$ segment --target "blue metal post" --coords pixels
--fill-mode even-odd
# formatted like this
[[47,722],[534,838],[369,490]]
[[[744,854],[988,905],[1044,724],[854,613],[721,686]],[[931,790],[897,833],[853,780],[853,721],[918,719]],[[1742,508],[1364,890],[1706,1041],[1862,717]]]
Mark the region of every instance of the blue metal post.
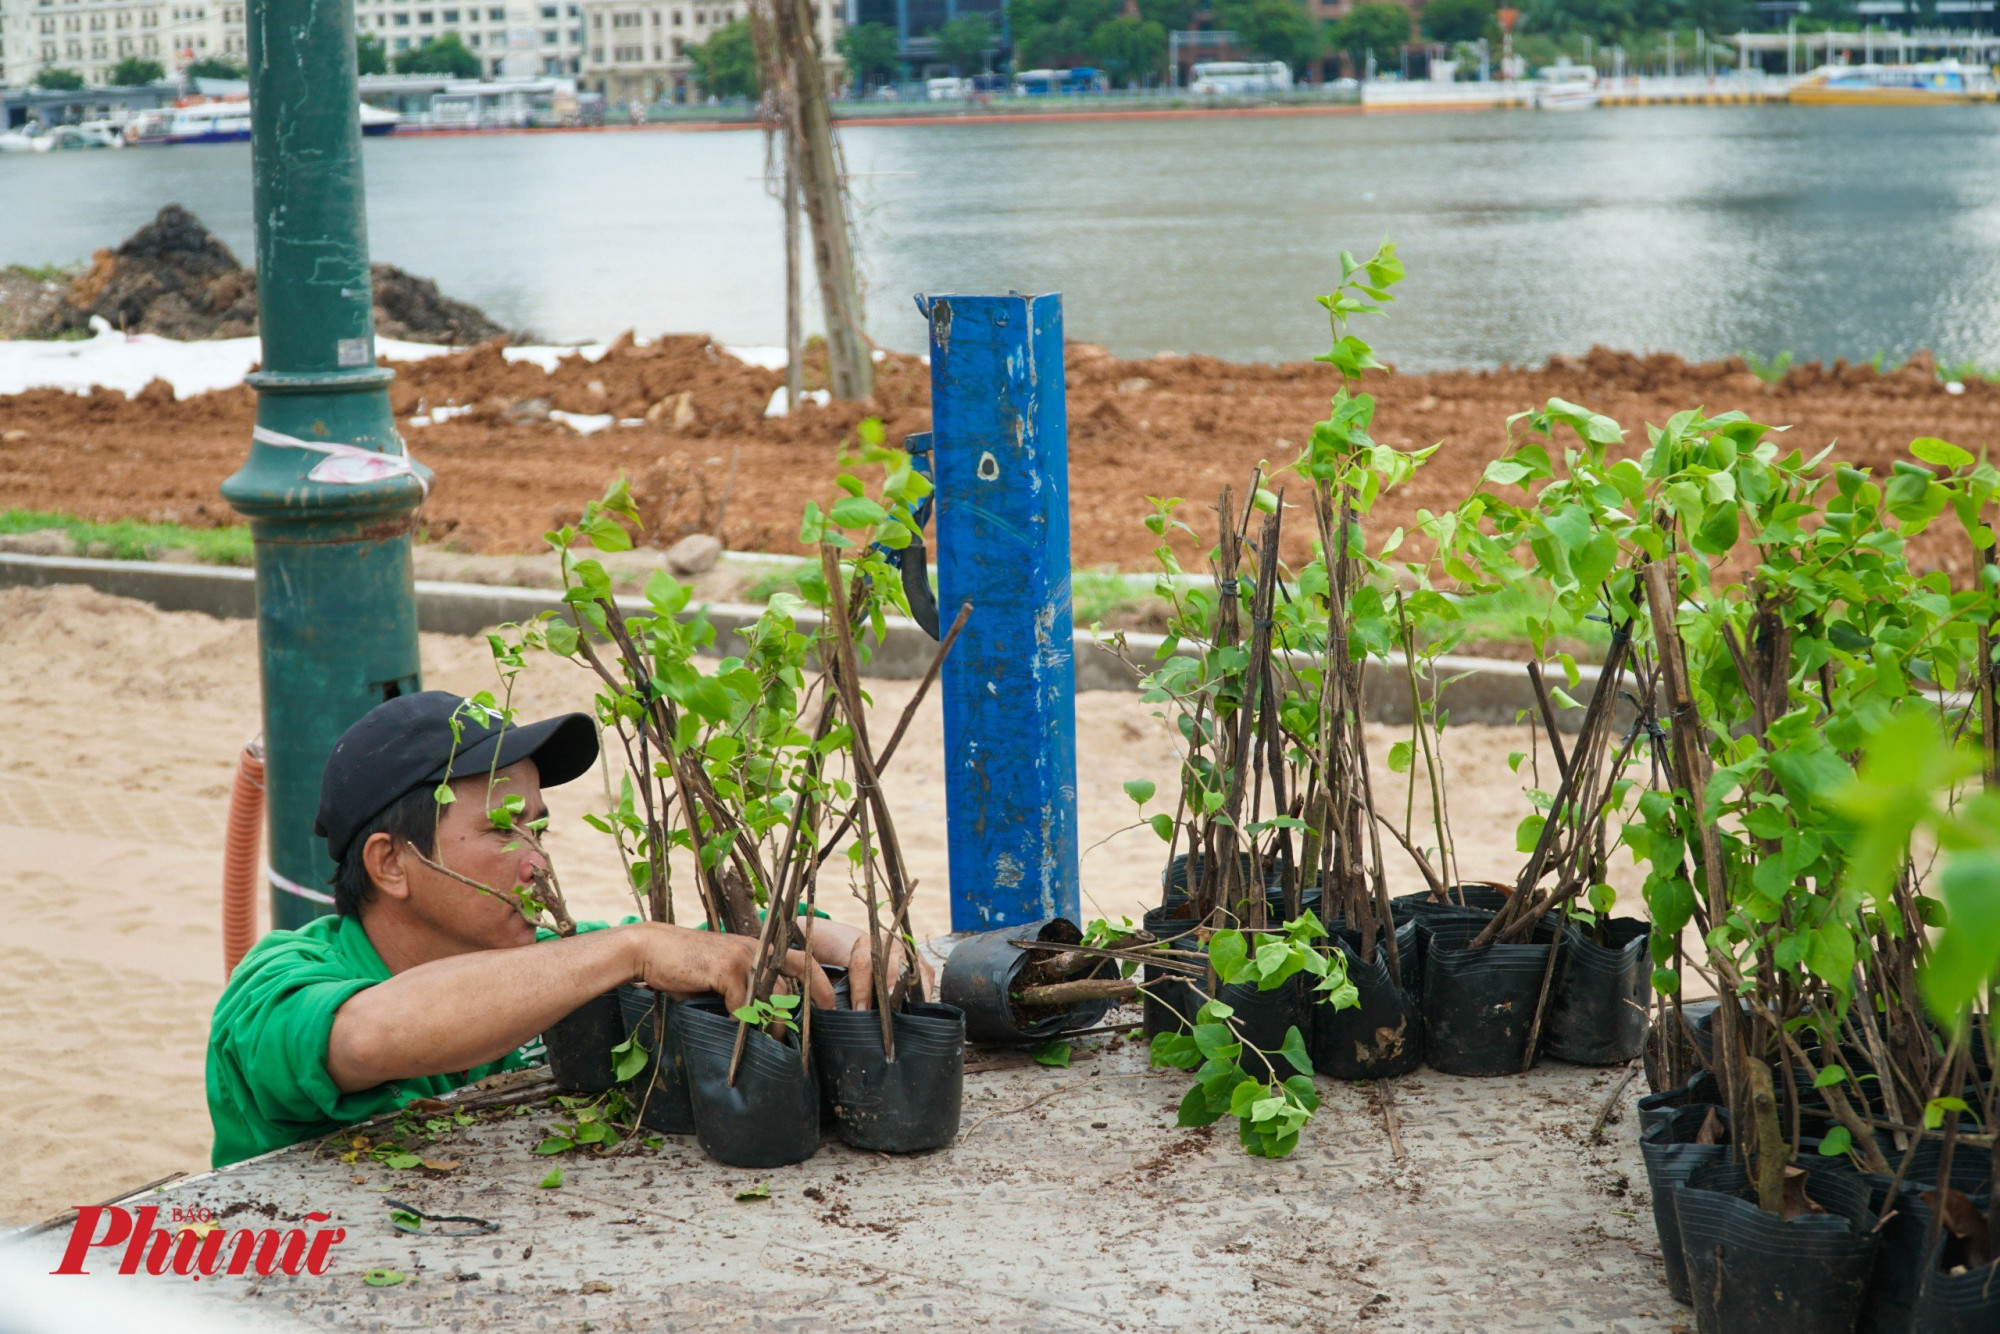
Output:
[[947,621],[967,601],[974,611],[942,672],[952,930],[987,930],[1056,915],[1079,917],[1075,734],[1066,415],[1060,297],[1011,295],[919,297],[929,321],[939,606]]

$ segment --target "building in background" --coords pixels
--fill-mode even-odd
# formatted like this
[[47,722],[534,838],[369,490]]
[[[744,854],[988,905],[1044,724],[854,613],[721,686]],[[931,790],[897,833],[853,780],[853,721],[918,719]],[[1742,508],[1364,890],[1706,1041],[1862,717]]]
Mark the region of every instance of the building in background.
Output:
[[580,72],[584,36],[581,0],[499,0],[490,4],[438,3],[434,0],[356,0],[357,32],[380,39],[392,64],[396,56],[451,32],[478,58],[484,78],[574,77]]
[[[159,61],[169,77],[178,77],[190,62],[216,57],[240,64],[246,60],[245,0],[0,0],[0,84],[26,87],[44,67],[76,70],[89,85],[106,84],[119,60],[131,56]],[[356,0],[357,33],[380,38],[390,60],[451,32],[479,59],[482,76],[518,78],[573,77],[579,74],[583,47],[582,0],[496,0],[490,3],[440,3],[436,0]]]
[[[696,100],[701,96],[693,63],[686,54],[687,48],[705,43],[716,29],[749,17],[749,0],[583,0],[586,37],[582,69],[584,86],[603,94],[610,107]],[[838,64],[838,39],[842,29],[841,0],[812,0],[810,7],[823,59],[831,66]]]
[[50,67],[76,71],[90,85],[108,84],[118,62],[129,57],[157,61],[169,76],[176,76],[189,64],[204,58],[220,58],[240,64],[245,60],[245,3],[237,0],[0,0],[0,83],[21,88],[32,83],[37,72]]
[[1007,31],[1006,0],[841,0],[845,5],[845,22],[850,25],[877,23],[893,28],[897,32],[899,55],[918,69],[937,55],[935,32],[954,18],[978,14],[987,18],[998,42]]

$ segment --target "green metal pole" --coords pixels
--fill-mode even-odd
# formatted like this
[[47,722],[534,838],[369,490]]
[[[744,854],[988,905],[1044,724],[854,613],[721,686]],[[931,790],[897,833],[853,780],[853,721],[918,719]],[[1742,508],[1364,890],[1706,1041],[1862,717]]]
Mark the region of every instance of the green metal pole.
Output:
[[255,542],[266,757],[267,843],[274,927],[293,928],[329,910],[332,863],[313,829],[323,765],[341,731],[382,700],[421,688],[410,542],[430,474],[407,461],[386,393],[394,372],[376,366],[359,124],[353,0],[251,0],[247,14],[258,292],[264,368],[248,377],[259,396],[256,433],[245,466],[223,484],[222,494],[250,522]]

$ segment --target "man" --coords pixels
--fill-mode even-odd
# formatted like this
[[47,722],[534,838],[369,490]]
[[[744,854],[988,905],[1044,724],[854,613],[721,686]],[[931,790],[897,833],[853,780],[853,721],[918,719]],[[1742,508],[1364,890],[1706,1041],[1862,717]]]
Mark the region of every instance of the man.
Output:
[[[733,1010],[746,1002],[756,943],[747,937],[640,921],[542,942],[511,896],[548,863],[521,834],[497,828],[488,813],[518,795],[521,823],[546,815],[542,792],[586,773],[598,757],[597,729],[585,714],[571,714],[524,726],[485,726],[457,711],[464,701],[441,691],[393,699],[373,709],[339,739],[325,769],[316,829],[337,865],[334,915],[266,936],[239,964],[213,1012],[206,1087],[215,1135],[212,1162],[220,1166],[320,1135],[528,1062],[520,1049],[587,1000],[628,982],[682,997],[719,992]],[[833,1004],[821,962],[850,968],[857,1005],[869,1005],[871,969],[866,936],[858,929],[820,920],[812,933],[813,960],[790,950],[782,971],[809,984],[815,1004]],[[448,779],[453,800],[440,808],[434,790]]]

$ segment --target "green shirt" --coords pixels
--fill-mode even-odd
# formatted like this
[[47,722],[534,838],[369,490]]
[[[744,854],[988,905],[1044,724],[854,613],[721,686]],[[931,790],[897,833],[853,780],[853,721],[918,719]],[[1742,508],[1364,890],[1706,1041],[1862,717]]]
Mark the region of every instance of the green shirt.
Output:
[[502,1060],[459,1073],[404,1079],[347,1094],[338,1089],[325,1069],[328,1041],[336,1012],[353,994],[392,977],[358,919],[328,915],[296,930],[268,933],[240,962],[218,1001],[211,1024],[206,1071],[207,1096],[214,1133],[212,1165],[220,1167],[393,1111],[416,1098],[434,1097],[497,1072],[522,1068],[544,1059],[540,1036]]

